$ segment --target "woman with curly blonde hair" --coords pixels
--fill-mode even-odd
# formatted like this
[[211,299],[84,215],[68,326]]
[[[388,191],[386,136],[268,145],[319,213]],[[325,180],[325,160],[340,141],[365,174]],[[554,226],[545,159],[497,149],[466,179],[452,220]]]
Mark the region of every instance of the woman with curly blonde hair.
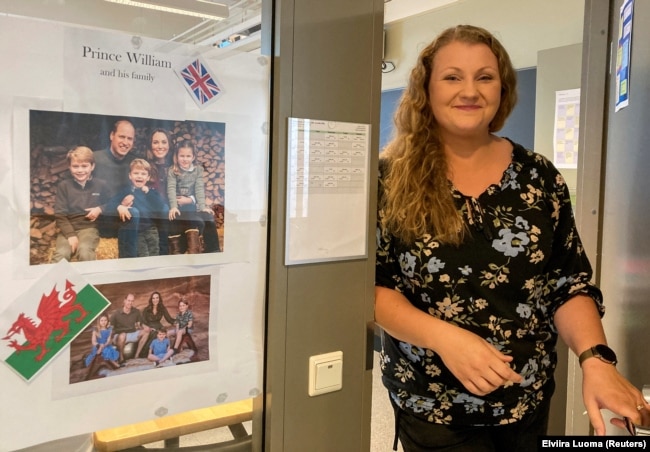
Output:
[[[507,53],[497,38],[483,28],[461,24],[446,30],[421,52],[395,115],[396,133],[380,158],[380,190],[378,215],[375,320],[383,330],[380,366],[396,418],[396,435],[405,451],[522,451],[537,450],[538,436],[546,434],[557,357],[556,346],[558,335],[578,355],[583,372],[583,398],[596,435],[605,434],[602,407],[638,423],[648,406],[639,390],[617,372],[615,352],[608,348],[600,318],[604,312],[601,291],[591,282],[592,271],[576,229],[568,189],[559,171],[544,157],[494,133],[501,129],[516,103],[516,75]],[[624,426],[623,419],[613,419],[613,424]]]
[[486,44],[496,56],[501,80],[501,95],[498,110],[489,124],[489,132],[495,132],[501,129],[517,102],[516,74],[506,50],[492,35],[477,27],[455,27],[435,40],[420,53],[417,64],[411,73],[408,84],[395,115],[396,134],[384,151],[383,158],[391,160],[391,172],[385,177],[393,190],[386,192],[384,208],[384,221],[396,235],[408,240],[432,230],[446,241],[456,244],[460,243],[463,230],[462,220],[457,212],[448,188],[447,165],[440,129],[429,102],[428,86],[431,75],[434,57],[440,49],[453,41]]

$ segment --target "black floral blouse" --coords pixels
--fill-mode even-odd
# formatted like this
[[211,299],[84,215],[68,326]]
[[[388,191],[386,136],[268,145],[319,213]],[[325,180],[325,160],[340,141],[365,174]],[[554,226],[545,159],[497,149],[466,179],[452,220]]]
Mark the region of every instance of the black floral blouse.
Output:
[[[432,423],[462,425],[496,425],[517,422],[551,396],[554,388],[553,375],[557,360],[555,348],[557,335],[553,322],[555,311],[575,294],[586,294],[594,299],[602,316],[604,312],[601,291],[590,282],[592,271],[576,229],[568,189],[562,176],[547,158],[513,143],[512,162],[504,173],[500,184],[491,186],[477,198],[467,197],[450,185],[458,209],[467,223],[469,232],[460,248],[441,244],[427,235],[410,244],[405,244],[394,238],[378,222],[377,238],[376,285],[393,289],[403,294],[415,307],[436,317],[478,334],[502,352],[515,358],[510,364],[523,378],[523,383],[501,388],[483,397],[469,393],[444,365],[438,355],[430,350],[400,341],[384,332],[380,362],[384,382],[394,402],[406,410]],[[380,173],[380,194],[383,180]]]

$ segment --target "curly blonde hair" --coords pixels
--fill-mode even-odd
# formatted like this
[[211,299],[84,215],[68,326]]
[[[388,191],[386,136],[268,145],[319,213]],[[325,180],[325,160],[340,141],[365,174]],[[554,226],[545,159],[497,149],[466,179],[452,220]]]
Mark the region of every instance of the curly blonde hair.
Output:
[[441,242],[458,245],[462,242],[465,231],[464,223],[456,208],[449,186],[447,161],[443,150],[437,121],[433,114],[429,99],[429,83],[435,56],[441,48],[453,42],[487,45],[496,57],[501,83],[501,99],[499,107],[489,126],[489,131],[494,132],[501,129],[516,103],[516,72],[504,47],[491,33],[482,28],[469,25],[459,25],[445,30],[420,53],[416,66],[412,69],[409,80],[394,117],[395,133],[382,154],[383,180],[381,203],[383,225],[392,234],[407,243],[428,233]]

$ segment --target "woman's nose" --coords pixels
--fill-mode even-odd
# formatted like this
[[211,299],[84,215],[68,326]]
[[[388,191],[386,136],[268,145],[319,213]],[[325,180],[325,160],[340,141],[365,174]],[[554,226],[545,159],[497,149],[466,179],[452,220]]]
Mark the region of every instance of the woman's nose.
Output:
[[472,97],[477,95],[478,93],[477,85],[475,81],[470,79],[463,81],[462,87],[461,94],[465,96]]

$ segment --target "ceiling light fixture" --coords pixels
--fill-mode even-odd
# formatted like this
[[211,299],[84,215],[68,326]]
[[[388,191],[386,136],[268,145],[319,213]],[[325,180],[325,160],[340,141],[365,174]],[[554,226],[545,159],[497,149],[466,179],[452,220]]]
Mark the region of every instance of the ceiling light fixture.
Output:
[[185,15],[213,20],[223,20],[229,16],[229,8],[225,5],[211,2],[183,1],[183,2],[172,0],[104,0],[109,2],[114,3],[172,13]]

